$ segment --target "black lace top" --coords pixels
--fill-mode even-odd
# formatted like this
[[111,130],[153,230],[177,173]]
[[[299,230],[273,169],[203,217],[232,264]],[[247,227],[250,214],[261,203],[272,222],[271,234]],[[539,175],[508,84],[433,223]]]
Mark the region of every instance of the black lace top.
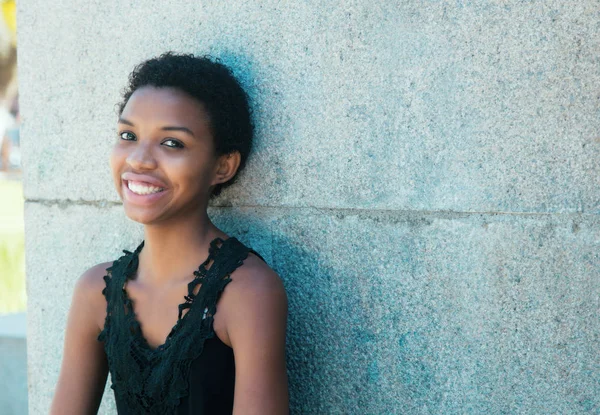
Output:
[[143,240],[134,252],[127,251],[108,268],[103,292],[107,301],[107,312],[105,324],[97,340],[104,342],[118,414],[206,414],[215,415],[232,413],[235,370],[232,349],[219,340],[213,329],[213,317],[216,312],[216,302],[230,280],[229,275],[242,264],[250,251],[265,261],[256,251],[245,246],[233,236],[225,240],[217,238],[210,242],[209,255],[194,273],[194,278],[188,285],[188,294],[179,306],[178,320],[167,337],[166,342],[155,349],[151,348],[144,337],[135,315],[132,302],[124,288],[125,283],[135,274],[138,266],[138,256],[144,244]]

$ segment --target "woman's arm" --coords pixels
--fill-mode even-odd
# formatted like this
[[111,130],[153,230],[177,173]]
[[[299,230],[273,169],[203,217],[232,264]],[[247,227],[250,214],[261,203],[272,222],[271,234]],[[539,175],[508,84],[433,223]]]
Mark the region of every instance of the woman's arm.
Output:
[[233,415],[289,415],[288,383],[286,367],[285,350],[286,327],[288,310],[287,298],[283,284],[278,275],[258,258],[250,256],[245,264],[231,274],[232,281],[224,292],[223,297],[226,314],[225,322],[227,335],[234,351],[236,372]]
[[106,302],[102,292],[105,284],[103,278],[110,263],[103,263],[91,268],[84,273],[76,282],[67,321],[61,369],[50,412],[51,415],[67,415],[96,414],[103,394],[108,372],[108,365],[102,343],[97,340],[106,312]]

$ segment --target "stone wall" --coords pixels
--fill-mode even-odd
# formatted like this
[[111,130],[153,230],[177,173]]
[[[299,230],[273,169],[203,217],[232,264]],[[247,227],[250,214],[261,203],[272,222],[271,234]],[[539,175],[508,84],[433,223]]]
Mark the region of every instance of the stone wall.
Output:
[[[232,66],[251,95],[257,127],[257,144],[239,183],[226,190],[208,211],[221,228],[258,250],[285,281],[290,303],[288,363],[293,414],[495,414],[600,413],[600,280],[600,33],[598,5],[596,1],[363,1],[123,1],[113,4],[98,0],[47,2],[39,0],[19,0],[19,65],[25,181],[28,296],[29,407],[32,414],[47,413],[59,370],[66,316],[75,279],[91,265],[118,257],[122,249],[136,248],[142,229],[125,218],[110,177],[107,158],[115,138],[116,102],[133,64],[167,50],[213,54]],[[114,415],[112,398],[107,396],[100,412]]]

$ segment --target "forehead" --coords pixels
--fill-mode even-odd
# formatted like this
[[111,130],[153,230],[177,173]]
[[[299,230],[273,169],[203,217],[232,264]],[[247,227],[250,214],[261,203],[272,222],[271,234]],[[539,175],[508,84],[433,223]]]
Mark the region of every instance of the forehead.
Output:
[[175,123],[189,127],[193,127],[200,128],[209,122],[209,118],[205,108],[204,104],[186,93],[178,89],[169,87],[160,87],[146,86],[136,90],[131,96],[123,109],[121,117],[130,121],[139,122]]

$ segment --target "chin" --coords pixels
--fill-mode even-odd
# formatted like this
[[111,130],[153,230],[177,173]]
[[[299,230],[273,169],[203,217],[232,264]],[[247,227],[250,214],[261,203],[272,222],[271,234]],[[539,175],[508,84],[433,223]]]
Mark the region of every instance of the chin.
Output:
[[125,207],[125,213],[128,218],[133,221],[145,225],[153,224],[160,221],[159,215],[153,212],[141,211],[137,209]]

